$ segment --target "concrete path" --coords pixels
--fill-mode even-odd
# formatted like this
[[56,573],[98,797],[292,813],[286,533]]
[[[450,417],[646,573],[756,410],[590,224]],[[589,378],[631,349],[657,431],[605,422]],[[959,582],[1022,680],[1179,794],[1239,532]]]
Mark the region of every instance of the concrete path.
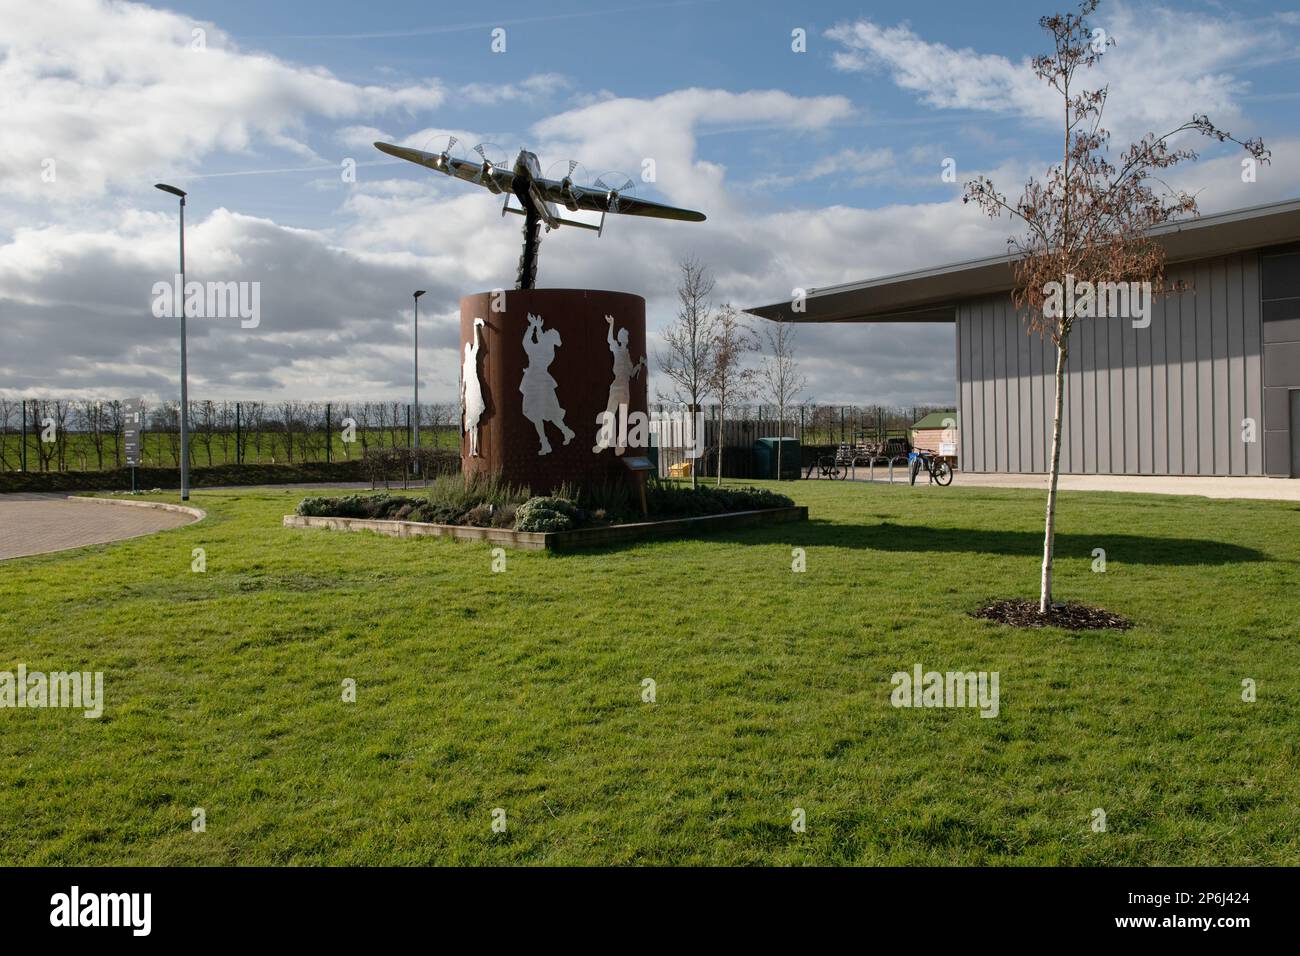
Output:
[[[1289,479],[1250,477],[1206,477],[1107,475],[1061,475],[1058,488],[1064,491],[1098,491],[1201,496],[1210,498],[1300,501],[1300,479]],[[1017,474],[982,474],[957,472],[952,487],[982,487],[1019,488],[1047,490],[1047,475]],[[895,483],[907,484],[907,468],[900,466],[895,468]],[[927,476],[923,472],[917,479],[917,488],[927,485]],[[878,466],[876,482],[887,482],[887,478],[878,477],[886,472]],[[859,481],[865,481],[859,469]]]
[[133,507],[123,503],[103,503],[95,501],[74,501],[61,494],[18,494],[0,495],[0,560],[51,552],[126,539],[188,524],[199,519],[193,514],[147,507]]

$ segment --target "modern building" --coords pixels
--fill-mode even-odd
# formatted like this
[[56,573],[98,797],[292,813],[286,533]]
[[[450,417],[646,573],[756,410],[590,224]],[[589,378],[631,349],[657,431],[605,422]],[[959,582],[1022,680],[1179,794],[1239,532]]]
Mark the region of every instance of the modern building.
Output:
[[[1128,318],[1076,319],[1067,366],[1061,469],[1066,473],[1300,477],[1300,199],[1169,224],[1154,231],[1167,251],[1167,282],[1184,282],[1188,291],[1154,298],[1149,326],[1141,328]],[[788,301],[747,310],[768,319],[799,322],[937,322],[954,324],[960,468],[976,472],[1045,473],[1051,449],[1055,349],[1050,340],[1028,332],[1011,301],[1012,272],[1007,256],[1000,256],[809,291],[800,312]]]

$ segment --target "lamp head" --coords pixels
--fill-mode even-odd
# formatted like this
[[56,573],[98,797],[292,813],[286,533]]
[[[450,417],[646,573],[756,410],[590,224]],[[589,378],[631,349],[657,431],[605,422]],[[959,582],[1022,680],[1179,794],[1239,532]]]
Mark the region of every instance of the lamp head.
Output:
[[426,290],[418,290],[414,292],[414,298],[417,299],[426,294]]
[[163,183],[155,183],[155,188],[174,195],[182,199],[187,195],[186,192],[174,186]]

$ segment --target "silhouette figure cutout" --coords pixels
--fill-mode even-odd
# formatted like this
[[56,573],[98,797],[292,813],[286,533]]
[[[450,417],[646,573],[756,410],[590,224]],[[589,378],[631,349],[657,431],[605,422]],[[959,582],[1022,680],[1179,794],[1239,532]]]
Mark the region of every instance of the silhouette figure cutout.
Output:
[[[615,340],[613,316],[607,315],[607,341],[612,354],[613,378],[609,391],[605,412],[614,416],[615,433],[620,439],[626,436],[626,424],[620,427],[620,409],[625,411],[630,402],[631,382],[646,364],[644,355],[636,363],[632,363],[628,346],[629,334],[627,328],[620,329]],[[599,455],[608,446],[601,443],[599,439],[592,452]],[[616,455],[623,455],[627,448],[620,443],[616,448]]]
[[555,351],[562,343],[557,329],[544,329],[542,317],[528,314],[528,326],[523,339],[523,346],[530,363],[525,369],[520,387],[523,398],[523,415],[534,424],[540,441],[539,456],[549,454],[552,448],[546,434],[545,424],[549,422],[559,428],[564,436],[564,445],[568,444],[575,434],[564,422],[565,410],[560,406],[556,393],[557,383],[547,370],[554,359]]
[[469,436],[469,454],[473,457],[478,457],[479,429],[480,420],[485,410],[485,402],[478,370],[478,359],[482,346],[482,329],[486,326],[483,318],[474,318],[473,341],[465,344],[461,378],[461,398],[464,430]]

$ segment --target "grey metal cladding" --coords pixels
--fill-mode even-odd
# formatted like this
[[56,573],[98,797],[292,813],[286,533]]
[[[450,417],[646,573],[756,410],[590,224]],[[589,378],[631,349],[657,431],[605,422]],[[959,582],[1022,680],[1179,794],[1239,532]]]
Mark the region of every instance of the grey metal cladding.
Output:
[[[1130,319],[1080,319],[1071,337],[1067,369],[1061,466],[1064,473],[1109,473],[1195,475],[1264,475],[1264,386],[1300,383],[1300,311],[1261,301],[1261,253],[1253,251],[1168,266],[1167,281],[1188,283],[1190,290],[1154,300],[1149,329],[1134,328]],[[1050,452],[1055,351],[1049,339],[1027,334],[1006,293],[961,301],[956,308],[962,467],[971,471],[1046,471]],[[1300,249],[1263,258],[1267,288],[1278,293],[1294,291]],[[1256,442],[1243,442],[1243,418],[1257,421]],[[1274,342],[1264,326],[1265,312],[1276,327],[1287,340]]]
[[1292,432],[1300,428],[1300,422],[1292,420],[1290,391],[1300,388],[1300,246],[1266,249],[1260,254],[1264,413],[1263,417],[1265,473],[1277,476],[1294,475],[1292,456]]

